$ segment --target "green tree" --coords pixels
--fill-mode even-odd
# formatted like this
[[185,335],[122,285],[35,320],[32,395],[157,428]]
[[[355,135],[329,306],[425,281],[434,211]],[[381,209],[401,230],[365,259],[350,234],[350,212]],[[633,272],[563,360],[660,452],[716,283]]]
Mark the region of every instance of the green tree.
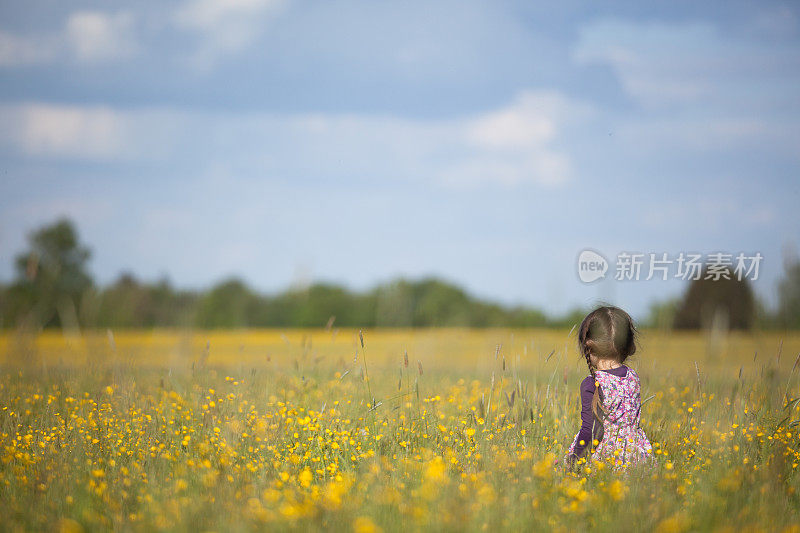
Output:
[[213,328],[248,327],[254,326],[252,319],[259,305],[260,297],[252,291],[244,282],[237,278],[233,278],[223,281],[214,287],[199,300],[195,322],[198,327]]
[[9,322],[9,314],[10,310],[9,299],[9,291],[8,287],[4,285],[0,285],[0,329],[1,329],[7,326]]
[[777,314],[777,321],[780,326],[792,329],[800,329],[800,260],[794,260],[786,261],[784,276],[779,283],[779,302]]
[[392,282],[386,283],[375,288],[371,293],[372,300],[375,304],[374,317],[375,324],[380,327],[411,327],[414,319],[414,285],[405,279],[399,279]]
[[469,315],[470,299],[461,288],[434,278],[423,280],[417,283],[414,289],[415,310],[413,322],[414,326],[428,327],[449,326],[460,326],[469,325]]
[[675,316],[681,303],[681,298],[672,298],[668,300],[656,302],[650,305],[648,316],[646,323],[649,327],[664,329],[671,329],[675,321]]
[[587,314],[587,311],[582,309],[576,308],[558,317],[549,320],[547,325],[551,327],[566,328],[578,327],[581,323]]
[[754,294],[747,279],[739,280],[729,267],[718,279],[707,279],[708,273],[705,269],[698,280],[692,280],[675,314],[674,325],[675,329],[697,329],[710,327],[715,320],[722,320],[730,329],[747,330],[753,326],[755,318],[756,302]]
[[324,327],[331,317],[335,317],[339,324],[353,326],[357,325],[354,319],[355,312],[354,305],[354,299],[350,292],[336,285],[318,283],[311,286],[307,289],[296,294],[297,302],[293,315],[293,323],[300,327]]
[[10,314],[15,321],[25,320],[42,327],[72,325],[76,325],[82,298],[93,285],[93,281],[86,268],[90,255],[89,249],[81,244],[73,224],[68,219],[61,219],[32,233],[29,237],[30,250],[18,256],[15,261],[16,281],[9,289],[8,295]]

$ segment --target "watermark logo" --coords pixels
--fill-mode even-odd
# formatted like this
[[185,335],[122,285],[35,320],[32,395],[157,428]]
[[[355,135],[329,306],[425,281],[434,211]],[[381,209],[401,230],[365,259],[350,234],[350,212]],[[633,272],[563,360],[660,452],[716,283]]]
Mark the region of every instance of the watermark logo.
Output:
[[[620,252],[615,258],[613,278],[618,281],[633,281],[657,279],[665,281],[669,279],[696,280],[702,279],[715,281],[736,279],[740,281],[744,279],[755,281],[759,278],[759,271],[763,256],[758,252],[753,254],[717,252],[707,254],[684,252],[672,256],[667,253],[654,253]],[[585,249],[578,255],[578,276],[582,282],[589,283],[604,278],[609,268],[609,262],[599,253],[590,249]]]
[[590,283],[598,280],[604,278],[609,266],[608,261],[600,254],[592,250],[586,249],[579,254],[577,266],[580,280],[585,283]]

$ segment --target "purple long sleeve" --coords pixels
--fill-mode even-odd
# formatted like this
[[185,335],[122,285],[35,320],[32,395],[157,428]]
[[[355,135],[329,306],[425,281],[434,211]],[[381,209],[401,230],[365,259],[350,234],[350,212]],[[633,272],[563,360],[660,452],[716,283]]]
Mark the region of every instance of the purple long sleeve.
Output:
[[[595,420],[591,405],[595,389],[595,379],[591,376],[587,376],[581,383],[580,388],[581,406],[582,404],[581,417],[581,427],[578,436],[577,442],[574,449],[574,455],[579,458],[583,453],[586,447],[589,446],[593,439],[592,430],[593,424]],[[609,370],[597,370],[607,372],[619,377],[624,377],[627,373],[628,368],[624,365],[617,368]],[[583,441],[583,446],[579,443]]]

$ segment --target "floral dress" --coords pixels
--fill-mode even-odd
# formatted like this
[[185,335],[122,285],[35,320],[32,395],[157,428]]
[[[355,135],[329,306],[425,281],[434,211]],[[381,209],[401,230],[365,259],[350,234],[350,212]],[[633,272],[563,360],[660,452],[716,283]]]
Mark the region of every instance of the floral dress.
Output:
[[[619,377],[607,372],[599,371],[595,373],[596,384],[600,387],[602,401],[607,413],[603,418],[603,434],[602,439],[593,452],[592,459],[606,461],[617,467],[625,467],[632,464],[653,461],[652,447],[640,425],[641,398],[640,393],[640,378],[634,370],[629,368],[625,377]],[[569,449],[568,456],[573,453],[578,439],[577,434]]]

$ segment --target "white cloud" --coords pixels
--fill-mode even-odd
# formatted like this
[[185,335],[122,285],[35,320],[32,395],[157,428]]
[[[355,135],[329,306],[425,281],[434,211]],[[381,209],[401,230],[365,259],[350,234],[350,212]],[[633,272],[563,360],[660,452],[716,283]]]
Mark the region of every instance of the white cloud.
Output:
[[207,169],[222,165],[240,174],[269,175],[284,179],[358,180],[362,179],[415,180],[462,186],[489,184],[513,186],[527,183],[553,187],[569,180],[572,172],[569,154],[560,147],[565,129],[585,118],[588,108],[554,93],[528,91],[507,106],[475,116],[441,120],[413,119],[368,115],[317,114],[313,115],[281,115],[242,113],[207,113],[160,109],[123,110],[100,107],[30,104],[0,106],[0,143],[25,156],[91,160],[117,159],[160,162],[169,165]]
[[0,67],[10,67],[26,65],[46,65],[67,59],[83,63],[101,63],[130,57],[136,54],[140,48],[137,39],[135,18],[131,12],[125,11],[106,13],[98,11],[79,11],[69,15],[62,29],[49,33],[26,36],[0,31]]
[[0,131],[0,141],[12,146],[24,154],[31,156],[62,157],[84,159],[107,159],[119,157],[126,151],[125,134],[125,118],[111,109],[102,107],[86,107],[39,104],[24,104],[0,106],[0,116],[4,125]]
[[467,137],[478,146],[496,149],[521,149],[550,141],[554,134],[555,126],[552,119],[537,109],[514,108],[489,113],[473,121],[469,126],[467,132]]
[[714,44],[715,36],[712,28],[702,25],[672,26],[658,23],[646,25],[615,20],[602,20],[583,27],[573,56],[580,63],[597,63],[610,65],[618,76],[623,87],[628,94],[646,105],[693,100],[709,94],[712,89],[708,77],[710,62],[714,62],[713,51],[708,50],[708,44]]
[[594,110],[585,104],[570,100],[557,93],[548,91],[528,91],[522,93],[507,107],[480,115],[464,122],[463,127],[466,143],[476,149],[473,155],[464,162],[446,170],[444,176],[445,181],[452,184],[473,184],[483,182],[496,182],[512,185],[528,182],[551,186],[567,182],[572,176],[572,166],[566,153],[556,148],[559,135],[572,124],[584,121],[594,115]]
[[138,45],[135,38],[134,17],[130,12],[121,12],[110,14],[94,11],[81,11],[70,15],[65,26],[66,39],[76,59],[82,62],[99,62],[128,57],[135,54],[138,50]]
[[608,65],[616,75],[623,90],[640,108],[633,114],[608,114],[617,140],[637,146],[637,156],[662,158],[672,150],[677,155],[702,152],[735,154],[750,148],[797,160],[798,124],[796,87],[800,84],[800,51],[791,46],[722,33],[713,25],[702,23],[642,23],[613,19],[597,20],[583,27],[572,57],[580,63]]
[[0,31],[0,67],[10,67],[46,63],[54,60],[57,54],[58,46],[57,40],[51,37],[39,38],[20,36],[4,31]]
[[174,21],[178,28],[197,33],[201,39],[194,61],[199,67],[207,67],[214,63],[220,56],[241,51],[251,45],[258,37],[271,16],[275,15],[283,7],[283,0],[189,0],[175,12]]
[[647,107],[723,102],[738,107],[744,105],[756,107],[770,101],[780,106],[781,98],[794,98],[794,90],[788,91],[783,87],[795,87],[799,79],[797,67],[800,63],[800,52],[793,46],[767,45],[757,40],[734,39],[720,33],[715,26],[704,23],[690,23],[682,24],[656,23],[644,24],[626,20],[606,19],[596,21],[581,28],[579,40],[573,52],[574,59],[581,64],[606,64],[614,70],[624,90],[637,101]]

